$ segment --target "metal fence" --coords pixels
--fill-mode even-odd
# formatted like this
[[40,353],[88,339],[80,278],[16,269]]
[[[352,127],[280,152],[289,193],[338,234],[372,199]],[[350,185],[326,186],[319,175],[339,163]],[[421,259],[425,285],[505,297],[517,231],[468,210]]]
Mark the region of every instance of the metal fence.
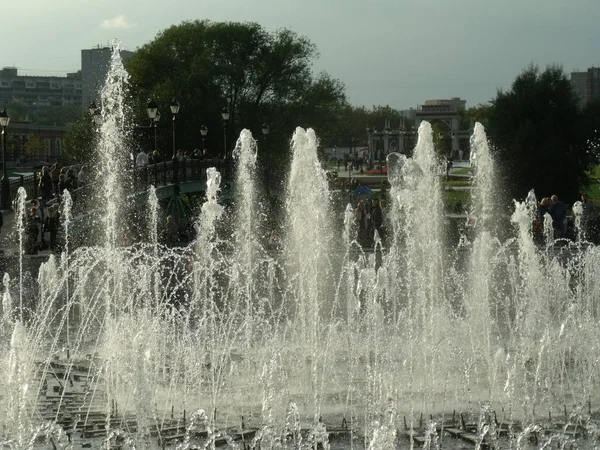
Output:
[[[207,177],[207,169],[214,166],[221,174],[224,179],[229,175],[230,161],[222,159],[187,159],[182,161],[174,160],[168,161],[133,169],[136,191],[146,190],[151,184],[157,187],[195,181],[205,181]],[[40,177],[35,171],[32,175],[22,176],[10,180],[10,197],[14,205],[19,187],[25,188],[28,199],[39,199],[42,191],[39,185]],[[71,193],[73,197],[83,197],[95,188],[93,183],[76,189]]]

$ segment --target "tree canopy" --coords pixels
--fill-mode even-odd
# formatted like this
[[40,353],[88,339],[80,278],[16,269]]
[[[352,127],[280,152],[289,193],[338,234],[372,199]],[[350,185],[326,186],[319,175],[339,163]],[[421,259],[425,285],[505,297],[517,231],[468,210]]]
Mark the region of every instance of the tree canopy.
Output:
[[[185,22],[162,31],[153,41],[140,48],[127,64],[133,89],[132,98],[143,99],[152,98],[161,106],[163,120],[170,119],[168,105],[173,97],[182,105],[177,120],[177,147],[188,148],[201,147],[200,127],[205,124],[208,128],[206,142],[209,155],[224,155],[224,125],[220,114],[224,107],[228,108],[231,117],[227,123],[228,145],[227,152],[231,151],[242,128],[249,128],[257,139],[261,139],[263,122],[269,125],[268,144],[261,147],[259,155],[263,163],[278,165],[285,156],[291,136],[296,126],[313,127],[317,130],[328,127],[336,117],[335,111],[346,104],[343,84],[325,73],[313,74],[310,66],[317,55],[316,47],[306,38],[286,29],[269,32],[256,23],[214,22],[205,20]],[[162,126],[160,131],[164,154],[171,155],[171,128]],[[144,106],[140,103],[135,108],[143,121]]]
[[552,65],[542,71],[533,64],[517,76],[508,92],[499,91],[493,100],[488,112],[488,135],[491,141],[499,167],[505,199],[523,199],[532,187],[539,198],[556,194],[562,199],[570,202],[576,199],[587,180],[586,173],[590,166],[591,160],[586,142],[582,114],[569,80],[561,67]]

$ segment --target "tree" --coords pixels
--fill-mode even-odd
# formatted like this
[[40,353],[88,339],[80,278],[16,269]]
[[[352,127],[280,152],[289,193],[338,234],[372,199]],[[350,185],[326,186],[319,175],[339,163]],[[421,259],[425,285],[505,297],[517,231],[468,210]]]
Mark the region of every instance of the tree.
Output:
[[591,159],[586,145],[578,102],[567,77],[560,66],[549,66],[543,71],[532,65],[524,70],[515,80],[509,92],[499,91],[490,108],[487,131],[495,153],[506,199],[523,199],[533,187],[538,197],[556,195],[569,202],[577,198],[582,185],[586,182],[586,172],[590,165]]
[[[163,120],[169,117],[167,104],[175,97],[182,106],[176,122],[178,147],[191,148],[200,146],[200,128],[204,123],[209,129],[206,140],[209,155],[216,156],[231,152],[236,138],[243,127],[250,129],[258,139],[262,136],[262,124],[266,122],[270,128],[267,144],[262,146],[259,153],[259,162],[276,175],[286,162],[290,138],[296,126],[325,127],[336,117],[335,111],[346,103],[343,84],[324,73],[315,75],[311,72],[312,61],[317,55],[316,48],[308,39],[286,29],[268,32],[256,23],[219,23],[206,21],[187,22],[173,26],[162,32],[151,42],[140,48],[126,65],[131,77],[132,98],[154,98],[162,108]],[[228,148],[224,149],[224,124],[221,118],[222,107],[229,108],[230,117],[227,123]],[[160,141],[170,143],[170,127],[160,127]],[[143,105],[139,104],[135,108],[143,121]],[[163,154],[172,155],[167,143],[163,148]]]
[[39,135],[35,133],[29,134],[25,148],[25,155],[30,159],[41,160],[43,157],[45,148],[44,143],[42,139]]
[[596,165],[600,164],[600,101],[596,101],[587,104],[583,109],[582,113],[583,117],[583,124],[585,132],[585,138],[588,148],[589,155],[592,160],[592,163]]
[[468,108],[463,111],[460,111],[461,120],[460,129],[468,129],[473,126],[475,122],[480,122],[482,125],[487,126],[490,108],[490,104],[481,104],[481,103],[473,107]]
[[94,131],[92,121],[87,113],[81,116],[80,120],[69,124],[64,139],[63,152],[64,164],[89,164],[94,159],[95,141],[96,136]]

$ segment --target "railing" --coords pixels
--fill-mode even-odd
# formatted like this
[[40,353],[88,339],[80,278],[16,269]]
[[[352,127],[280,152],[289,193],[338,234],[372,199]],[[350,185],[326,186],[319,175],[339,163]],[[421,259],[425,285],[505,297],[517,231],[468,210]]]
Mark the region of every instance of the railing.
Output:
[[[207,177],[207,169],[214,166],[221,174],[224,179],[229,175],[229,160],[217,159],[189,159],[181,161],[175,160],[155,164],[133,169],[135,190],[140,191],[147,190],[151,184],[157,187],[195,181],[205,181]],[[19,187],[24,187],[27,194],[27,199],[38,199],[42,193],[39,187],[39,176],[35,171],[33,175],[22,176],[10,180],[10,198],[15,202]],[[76,189],[71,193],[74,198],[84,196],[90,191],[94,189],[94,184]]]
[[188,159],[182,161],[174,160],[155,164],[140,168],[135,168],[136,184],[136,190],[146,190],[151,184],[156,187],[195,181],[205,181],[207,178],[207,169],[214,166],[221,174],[224,179],[228,176],[229,166],[229,161],[221,159]]

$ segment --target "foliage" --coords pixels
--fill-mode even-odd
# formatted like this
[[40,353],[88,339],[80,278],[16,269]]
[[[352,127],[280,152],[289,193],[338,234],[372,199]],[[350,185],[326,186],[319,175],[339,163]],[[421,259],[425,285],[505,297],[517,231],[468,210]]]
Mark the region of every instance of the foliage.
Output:
[[360,146],[366,146],[368,133],[365,128],[372,128],[378,130],[384,130],[387,119],[392,128],[403,127],[409,131],[414,125],[414,120],[404,117],[399,110],[393,108],[388,105],[383,106],[379,105],[369,109],[362,106],[355,106],[348,105],[335,111],[336,119],[327,130],[323,130],[320,134],[322,144],[326,147],[332,147],[336,146],[341,147]]
[[587,147],[578,103],[568,78],[560,66],[548,66],[543,72],[536,66],[529,66],[517,77],[508,92],[499,91],[490,108],[487,131],[493,147],[506,200],[523,199],[533,187],[538,197],[556,194],[565,201],[570,202],[576,199],[582,186],[586,181],[586,172],[590,165],[591,160]]
[[487,126],[491,104],[482,104],[481,103],[473,107],[468,108],[463,111],[459,111],[461,119],[460,129],[470,129],[477,122],[481,123],[482,125]]
[[64,126],[71,122],[78,120],[81,115],[81,108],[78,106],[72,106],[68,105],[62,106],[29,106],[17,101],[6,104],[6,109],[12,120],[21,122],[26,121],[38,125]]
[[600,163],[600,100],[586,104],[582,112],[583,116],[583,124],[585,132],[585,138],[589,153],[594,164]]
[[[264,141],[258,154],[263,167],[277,168],[287,163],[290,138],[296,126],[314,127],[318,133],[332,124],[337,118],[336,111],[345,105],[344,87],[339,81],[324,73],[314,75],[310,67],[317,54],[315,46],[306,38],[286,29],[269,32],[256,23],[212,22],[205,20],[185,22],[162,31],[153,41],[141,47],[127,64],[132,86],[132,98],[153,98],[161,107],[164,122],[171,118],[166,105],[175,97],[182,106],[176,120],[177,147],[188,149],[201,146],[200,126],[207,125],[206,148],[210,156],[230,154],[241,128],[250,129],[256,138]],[[171,155],[171,127],[165,127],[159,126],[159,144],[165,154]],[[221,109],[228,107],[230,114],[226,127],[221,118]],[[138,112],[140,121],[144,120],[144,104],[132,107]],[[270,132],[266,138],[262,136],[262,123],[268,123]],[[225,131],[227,135],[227,150],[224,143]]]
[[95,140],[96,136],[91,119],[85,112],[81,117],[79,121],[75,122],[69,124],[64,138],[63,150],[62,155],[63,159],[62,163],[66,165],[71,164],[84,164],[89,163],[94,159]]
[[42,139],[39,135],[35,133],[31,133],[28,137],[26,145],[24,149],[27,157],[36,159],[41,160],[44,154],[44,143]]

